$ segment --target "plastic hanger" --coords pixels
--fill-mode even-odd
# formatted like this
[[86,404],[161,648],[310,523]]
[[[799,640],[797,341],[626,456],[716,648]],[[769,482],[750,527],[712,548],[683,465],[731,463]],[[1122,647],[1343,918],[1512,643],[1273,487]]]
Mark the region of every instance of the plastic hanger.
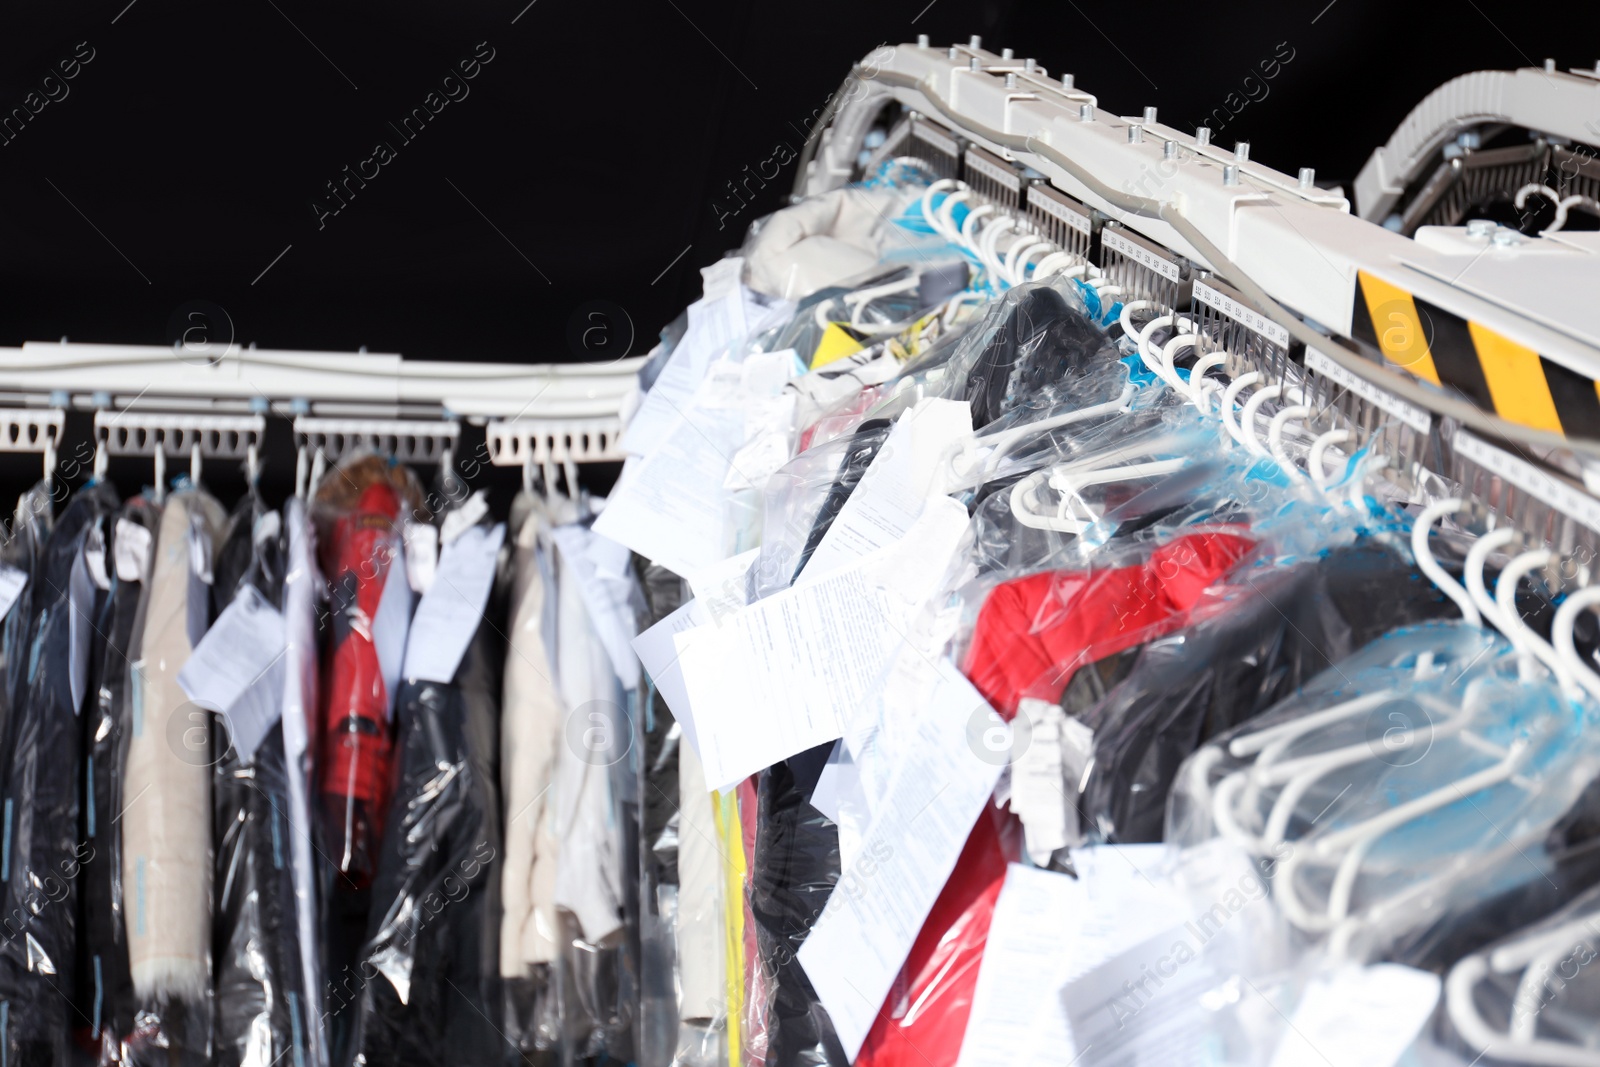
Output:
[[1600,586],[1588,586],[1569,595],[1557,610],[1553,625],[1553,645],[1574,680],[1596,699],[1600,701],[1600,677],[1582,658],[1575,647],[1574,630],[1577,617],[1582,611],[1600,606]]
[[[1559,989],[1579,976],[1564,974],[1560,967],[1582,947],[1594,948],[1598,911],[1592,906],[1561,923],[1530,931],[1510,941],[1470,955],[1457,962],[1446,978],[1443,997],[1447,1014],[1458,1033],[1483,1056],[1501,1062],[1560,1067],[1600,1067],[1600,1050],[1537,1036],[1541,1010],[1529,1006],[1544,1006],[1551,985]],[[1513,998],[1507,1029],[1502,1030],[1482,1017],[1473,991],[1487,976],[1523,973]]]

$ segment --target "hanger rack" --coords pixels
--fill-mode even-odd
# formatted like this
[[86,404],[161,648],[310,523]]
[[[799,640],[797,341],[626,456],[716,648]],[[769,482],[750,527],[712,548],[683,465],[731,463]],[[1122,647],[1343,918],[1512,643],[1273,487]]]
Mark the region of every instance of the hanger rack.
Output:
[[230,344],[226,349],[69,343],[65,340],[0,350],[0,401],[10,406],[0,409],[0,452],[53,454],[62,449],[68,411],[94,412],[94,443],[111,456],[199,456],[208,459],[245,459],[262,444],[268,415],[293,419],[294,441],[335,462],[354,447],[367,447],[405,462],[435,462],[456,451],[463,421],[495,427],[491,458],[498,465],[518,464],[504,442],[532,442],[536,453],[562,463],[621,462],[619,412],[634,388],[643,356],[602,364],[502,364],[406,360],[395,354],[267,350]]
[[[1600,321],[1590,296],[1600,284],[1600,236],[1581,233],[1528,237],[1492,225],[1423,229],[1414,240],[1353,214],[1342,190],[1319,188],[1309,168],[1292,177],[1253,160],[1247,142],[1225,150],[1204,127],[1188,134],[1161,123],[1154,107],[1135,117],[1108,113],[1068,75],[1053,77],[1034,61],[986,51],[980,39],[936,49],[924,35],[914,44],[880,48],[858,63],[796,180],[796,197],[843,185],[861,145],[848,142],[897,104],[902,114],[887,138],[912,162],[999,218],[1083,263],[1122,300],[1193,324],[1196,354],[1223,353],[1233,378],[1252,372],[1344,434],[1346,452],[1368,447],[1401,468],[1430,472],[1464,485],[1481,523],[1514,526],[1526,543],[1548,545],[1586,574],[1600,541]],[[1600,76],[1589,70],[1558,73],[1548,69],[1468,75],[1428,99],[1455,100],[1480,81],[1498,86],[1490,113],[1559,136],[1600,98]],[[1425,100],[1358,181],[1365,204],[1379,184],[1387,190],[1464,124],[1484,120],[1465,106],[1440,110]],[[1543,104],[1527,91],[1537,82],[1556,86]]]

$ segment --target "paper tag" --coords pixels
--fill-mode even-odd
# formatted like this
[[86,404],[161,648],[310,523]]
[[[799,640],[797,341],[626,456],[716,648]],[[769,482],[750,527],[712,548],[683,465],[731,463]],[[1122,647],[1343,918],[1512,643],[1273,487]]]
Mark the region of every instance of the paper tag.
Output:
[[[579,592],[595,634],[606,652],[618,679],[626,690],[636,687],[639,679],[639,660],[630,644],[637,632],[637,588],[632,575],[619,565],[619,560],[632,558],[627,549],[590,529],[576,523],[556,527],[552,536],[563,560],[576,580]],[[626,571],[620,580],[605,577],[602,571],[615,573],[619,569]]]
[[277,511],[265,511],[258,517],[252,531],[252,543],[258,546],[271,543],[279,537],[282,529],[282,523],[280,515]]
[[[775,762],[841,737],[877,688],[892,653],[923,602],[933,594],[967,527],[966,507],[947,497],[935,499],[907,537],[833,574],[813,577],[734,613],[715,626],[676,635],[684,682],[693,707],[707,783],[722,790]],[[759,699],[760,714],[753,714],[752,701]]]
[[433,584],[422,599],[411,624],[406,648],[404,676],[446,684],[452,681],[465,651],[481,622],[496,570],[497,556],[506,532],[503,522],[492,526],[471,526],[442,550]]
[[459,538],[467,529],[477,525],[489,510],[486,491],[480,490],[474,493],[462,504],[445,514],[439,532],[439,540],[442,545],[449,545]]
[[419,595],[426,593],[434,580],[439,552],[439,529],[429,523],[407,522],[404,529],[406,572],[411,589]]
[[[1072,950],[1076,925],[1081,921],[1085,902],[1082,883],[1069,875],[1011,864],[995,906],[972,999],[972,1005],[956,1067],[1010,1067],[1015,1063],[1045,1064],[1053,1061],[1025,1056],[1045,1019],[1059,1011],[1053,1001],[1060,982],[1063,955]],[[1074,1054],[1061,1042],[1052,1051],[1061,1065],[1070,1063]]]
[[1305,356],[1305,366],[1335,384],[1367,400],[1421,434],[1429,433],[1432,423],[1431,413],[1400,398],[1336,363],[1323,353],[1315,349],[1307,349]]
[[1408,1050],[1432,1014],[1440,996],[1441,982],[1437,975],[1397,964],[1383,963],[1367,966],[1348,966],[1310,981],[1271,1060],[1271,1067],[1393,1067]]
[[206,633],[179,671],[177,680],[192,702],[224,716],[233,744],[247,763],[261,742],[281,716],[284,681],[285,623],[282,614],[252,585],[246,584]]
[[683,679],[680,654],[674,643],[674,636],[704,626],[711,620],[698,600],[690,600],[634,638],[630,644],[682,731],[684,742],[699,756],[700,749],[688,695]]
[[949,487],[945,484],[946,458],[962,441],[972,439],[970,403],[929,397],[901,416],[819,544],[799,578],[799,584],[843,566],[904,536],[922,512],[929,498],[945,495]]
[[1581,522],[1593,530],[1600,531],[1600,501],[1548,474],[1532,464],[1488,443],[1465,429],[1460,429],[1454,436],[1454,448],[1457,455],[1471,461],[1502,478],[1548,505]]
[[397,698],[412,608],[412,590],[409,580],[408,556],[403,548],[396,546],[400,559],[391,558],[384,577],[384,585],[372,623],[372,642],[378,658],[387,701],[386,716],[392,721]]
[[854,1061],[921,928],[951,872],[994,787],[1001,765],[975,756],[969,739],[972,726],[1001,720],[950,661],[940,661],[939,683],[882,801],[874,807],[872,820],[850,869],[845,870],[797,956],[832,1021],[846,1056]]
[[103,526],[98,521],[88,530],[84,550],[84,556],[90,575],[96,586],[102,590],[109,590],[111,585],[106,565],[106,546]]
[[761,549],[756,548],[696,571],[686,577],[694,598],[702,604],[714,623],[748,606],[747,588],[748,573],[759,557]]
[[741,257],[727,257],[702,269],[703,289],[703,299],[710,301],[724,298],[738,288],[742,277],[744,261]]
[[214,582],[213,567],[213,548],[211,538],[196,515],[190,526],[188,537],[191,572],[209,587]]
[[91,576],[85,552],[79,552],[74,559],[69,578],[69,683],[74,714],[79,714],[85,694],[92,636],[94,632],[95,596],[95,584]]
[[1061,741],[1064,712],[1056,702],[1025,698],[1019,702],[1018,716],[1027,722],[1029,732],[1016,731],[1016,738],[1026,738],[1026,745],[1011,765],[1011,809],[1023,823],[1028,854],[1037,866],[1047,866],[1051,854],[1071,843],[1068,837],[1066,782]]
[[0,621],[5,618],[26,586],[28,579],[26,572],[8,564],[0,564]]
[[148,573],[153,536],[149,528],[127,519],[118,519],[115,527],[113,551],[116,575],[119,581],[134,583],[142,583]]

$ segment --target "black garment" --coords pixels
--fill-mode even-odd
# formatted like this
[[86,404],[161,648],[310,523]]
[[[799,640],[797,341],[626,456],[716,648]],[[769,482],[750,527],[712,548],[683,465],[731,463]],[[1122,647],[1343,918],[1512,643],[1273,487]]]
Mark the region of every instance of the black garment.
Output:
[[[96,658],[84,712],[85,777],[87,784],[81,831],[91,850],[82,863],[77,964],[77,1011],[86,1018],[90,1041],[101,1048],[103,1058],[134,1026],[138,1003],[131,979],[125,920],[120,823],[118,817],[125,804],[122,774],[130,732],[130,658],[144,582],[122,579],[114,566],[108,567],[111,589],[95,629],[104,639],[103,654]],[[108,526],[107,558],[114,559],[122,522],[150,531],[152,542],[160,510],[141,496],[127,503]]]
[[[837,827],[813,807],[790,760],[763,770],[758,781],[757,831],[749,875],[750,903],[761,967],[772,988],[765,1019],[768,1067],[846,1067],[848,1063],[828,1017],[796,955],[820,914],[841,874]],[[821,747],[825,759],[829,745]]]
[[[5,930],[0,945],[0,1034],[6,1067],[67,1064],[69,1034],[92,1020],[79,1017],[74,1003],[79,879],[91,846],[79,837],[83,803],[83,719],[73,698],[74,614],[78,615],[79,656],[84,671],[95,658],[94,625],[107,595],[88,574],[83,550],[92,529],[104,538],[103,522],[118,506],[114,487],[99,482],[80,491],[68,505],[47,542],[34,590],[32,623],[16,701],[6,725],[3,832],[0,836],[0,880],[5,883],[0,912]],[[72,596],[75,569],[78,595]]]
[[1459,609],[1394,548],[1369,538],[1313,561],[1287,568],[1235,572],[1241,596],[1194,624],[1145,645],[1105,697],[1091,704],[1070,686],[1063,700],[1095,734],[1093,761],[1078,799],[1086,830],[1100,839],[1121,843],[1162,841],[1167,797],[1180,764],[1205,741],[1265,711],[1314,676],[1392,629],[1428,620],[1457,617]]
[[843,461],[813,522],[790,583],[798,578],[889,435],[892,423],[885,418],[864,421],[850,438]]
[[964,397],[970,402],[974,429],[981,429],[1005,412],[1021,398],[1033,394],[1068,375],[1117,357],[1108,335],[1049,284],[1037,284],[1014,289],[991,310],[978,334],[988,339],[968,374]]
[[497,1018],[503,1003],[498,968],[501,827],[498,755],[501,673],[507,649],[499,628],[487,620],[505,617],[504,582],[497,586],[451,685],[407,679],[398,693],[397,779],[372,890],[372,910],[359,964],[359,991],[344,1052],[336,1063],[417,1067],[452,1067],[503,1062],[507,1048]]
[[[273,726],[247,763],[233,746],[219,720],[212,750],[219,754],[213,772],[213,828],[216,870],[213,951],[216,988],[214,1065],[221,1067],[272,1062],[291,1063],[308,1055],[308,1033],[315,1020],[307,1018],[291,857],[290,800],[281,722]],[[259,498],[251,496],[235,512],[213,568],[215,611],[218,616],[247,585],[256,588],[269,603],[281,608],[287,547],[280,529],[275,531]],[[282,680],[271,674],[262,682],[279,688],[270,698],[281,701]]]

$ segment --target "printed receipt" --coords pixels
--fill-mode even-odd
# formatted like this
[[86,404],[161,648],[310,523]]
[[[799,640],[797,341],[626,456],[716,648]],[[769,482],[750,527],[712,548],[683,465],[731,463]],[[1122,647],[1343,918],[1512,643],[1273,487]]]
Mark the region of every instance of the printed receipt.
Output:
[[833,1023],[846,1055],[854,1061],[928,914],[951,873],[972,828],[990,798],[1002,768],[976,755],[969,744],[969,725],[976,716],[988,716],[983,729],[1006,727],[951,662],[942,661],[932,699],[881,803],[877,804],[854,863],[844,874],[797,956]]
[[497,555],[504,538],[505,524],[474,526],[442,550],[434,580],[413,616],[406,649],[404,673],[405,677],[449,684],[482,618],[495,574]]
[[838,569],[903,537],[921,515],[927,501],[947,492],[941,472],[958,443],[973,436],[969,402],[927,397],[901,416],[818,546],[800,578],[802,582]]
[[723,790],[775,762],[841,737],[855,717],[862,714],[918,610],[935,591],[967,525],[966,508],[949,498],[936,498],[904,538],[838,572],[804,582],[721,618],[710,626],[678,633],[674,637],[709,788]]

